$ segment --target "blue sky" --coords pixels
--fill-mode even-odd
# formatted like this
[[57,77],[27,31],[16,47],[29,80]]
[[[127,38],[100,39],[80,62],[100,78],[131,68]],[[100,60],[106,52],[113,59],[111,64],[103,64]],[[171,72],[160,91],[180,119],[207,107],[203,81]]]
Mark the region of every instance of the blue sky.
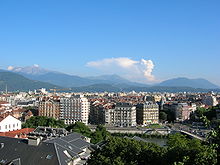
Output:
[[[151,83],[175,77],[205,78],[219,85],[220,85],[220,78],[219,73],[220,67],[219,63],[220,59],[220,1],[216,0],[209,1],[205,0],[132,0],[67,0],[63,1],[49,0],[10,0],[8,1],[0,1],[0,68],[6,68],[9,66],[28,66],[37,64],[44,68],[55,70],[71,74],[86,76],[94,75],[109,74],[115,73],[130,79]],[[123,66],[120,60],[130,61],[132,64],[128,66]],[[144,65],[142,59],[152,62],[154,66]],[[100,66],[90,64],[99,63]]]

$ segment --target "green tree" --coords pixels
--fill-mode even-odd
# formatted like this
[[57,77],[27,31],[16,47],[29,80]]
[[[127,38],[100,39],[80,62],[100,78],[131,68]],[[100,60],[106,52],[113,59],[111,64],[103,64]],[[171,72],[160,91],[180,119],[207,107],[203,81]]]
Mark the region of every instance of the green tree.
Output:
[[99,151],[101,150],[95,150],[97,151],[92,153],[92,157],[89,159],[88,164],[91,165],[111,165],[111,158],[105,156]]
[[35,128],[39,126],[51,127],[60,128],[65,128],[66,125],[65,125],[63,121],[54,119],[55,118],[50,118],[43,116],[34,116],[32,117],[25,122],[22,126],[24,128]]
[[91,131],[88,126],[87,126],[83,123],[79,122],[75,122],[75,123],[70,125],[66,127],[67,131],[76,132],[77,132],[85,136],[90,137],[91,137],[92,132]]
[[209,121],[210,119],[210,122],[215,119],[216,119],[216,110],[219,109],[219,106],[214,106],[216,107],[211,107],[207,109],[202,107],[198,107],[196,111],[192,114],[191,113],[190,119],[193,121],[198,121],[202,122],[203,121],[202,118],[204,115]]
[[167,121],[170,122],[174,122],[175,118],[175,113],[174,112],[170,110],[165,110],[167,111],[163,111],[167,114]]
[[201,121],[201,117],[203,116],[206,111],[206,109],[202,107],[197,107],[196,111],[190,115],[190,119],[193,121],[198,121],[196,122]]
[[92,133],[92,138],[91,142],[95,144],[101,141],[106,140],[107,140],[109,136],[111,136],[109,132],[108,132],[104,126],[100,125],[98,125],[95,132]]
[[142,149],[139,155],[138,162],[138,164],[143,165],[141,164],[146,164],[146,165],[150,164],[154,165],[161,164],[165,165],[166,163],[165,156],[166,152],[166,148],[161,147],[152,143],[142,143],[142,147],[141,147]]
[[215,148],[211,145],[207,145],[200,143],[202,142],[196,139],[189,139],[187,138],[183,135],[180,134],[170,135],[167,145],[168,145],[168,149],[167,156],[168,164],[172,164],[174,162],[181,163],[181,162],[187,165],[195,164],[196,165],[202,165],[211,164],[213,165],[217,163],[217,157]]
[[185,155],[187,146],[188,145],[186,137],[178,133],[179,134],[171,135],[170,136],[167,143],[168,149],[169,152],[167,154],[168,160],[170,164],[173,162],[178,162],[182,161],[182,158],[187,155]]
[[159,119],[163,121],[166,121],[167,119],[167,114],[164,112],[160,112],[159,115]]
[[148,143],[140,141],[136,141],[132,139],[119,137],[109,137],[106,141],[106,145],[92,153],[92,155],[88,162],[91,164],[104,164],[108,165],[113,164],[139,165],[161,165],[159,164],[168,165],[173,165],[171,164],[180,165],[193,165],[191,164],[199,165],[203,165],[210,164],[215,165],[217,162],[217,154],[215,149],[212,145],[208,145],[204,144],[200,141],[195,139],[189,139],[185,136],[180,134],[173,134],[175,135],[170,135],[168,140],[167,147],[161,147],[152,143]]
[[94,151],[89,161],[87,162],[90,164],[103,164],[96,161],[101,158],[104,160],[108,163],[104,163],[104,164],[109,165],[115,164],[116,165],[125,165],[123,164],[130,165],[134,165],[139,164],[137,165],[150,164],[164,164],[163,157],[166,149],[164,148],[151,143],[147,143],[140,141],[136,141],[128,138],[110,137],[109,138],[105,146],[101,149]]

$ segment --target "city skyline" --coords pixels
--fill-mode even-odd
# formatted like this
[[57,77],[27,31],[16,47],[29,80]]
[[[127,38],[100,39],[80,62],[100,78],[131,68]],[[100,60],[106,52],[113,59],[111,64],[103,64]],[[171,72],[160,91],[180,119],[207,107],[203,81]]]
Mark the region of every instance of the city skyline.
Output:
[[206,1],[186,1],[182,2],[172,1],[159,1],[151,2],[139,1],[138,3],[133,1],[96,1],[96,3],[89,1],[85,3],[74,1],[67,1],[65,4],[57,1],[41,1],[35,2],[23,1],[21,2],[12,1],[8,2],[0,2],[0,11],[1,19],[0,34],[1,38],[0,43],[0,57],[1,55],[0,69],[5,69],[11,66],[28,66],[36,64],[46,69],[58,71],[72,75],[89,76],[108,74],[117,74],[130,80],[135,79],[147,83],[154,83],[175,77],[204,78],[220,86],[220,80],[217,72],[220,68],[218,64],[220,50],[219,46],[220,42],[220,23],[219,19],[220,11],[218,10],[220,3],[217,1],[210,3]]

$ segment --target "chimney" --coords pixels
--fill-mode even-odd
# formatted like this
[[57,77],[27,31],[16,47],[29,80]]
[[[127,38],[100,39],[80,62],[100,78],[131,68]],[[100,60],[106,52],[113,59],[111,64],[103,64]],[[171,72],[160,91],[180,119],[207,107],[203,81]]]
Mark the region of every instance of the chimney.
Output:
[[37,146],[38,146],[41,140],[41,138],[39,137],[33,136],[29,136],[28,139],[28,145]]

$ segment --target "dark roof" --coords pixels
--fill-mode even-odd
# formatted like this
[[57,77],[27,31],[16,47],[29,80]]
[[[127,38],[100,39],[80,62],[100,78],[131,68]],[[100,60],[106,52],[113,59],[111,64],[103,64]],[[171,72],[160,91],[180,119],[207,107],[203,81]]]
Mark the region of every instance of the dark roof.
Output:
[[[18,139],[14,138],[4,137],[0,137],[0,143],[4,143],[4,147],[0,148],[0,163],[6,164],[16,159],[20,158],[20,161],[22,165],[33,165],[37,164],[46,165],[54,165],[59,164],[58,161],[55,148],[53,144],[45,143],[40,143],[39,146],[31,146],[27,144],[27,140]],[[52,155],[51,159],[47,159],[48,155]]]
[[57,144],[67,149],[69,149],[76,154],[83,152],[81,149],[70,143],[59,138],[55,138],[55,139],[48,140],[44,143],[48,143]]
[[91,143],[89,143],[84,140],[80,139],[76,139],[76,140],[69,142],[71,144],[81,149],[83,149],[91,145],[89,144]]
[[78,157],[78,154],[75,153],[71,150],[61,146],[62,145],[56,144],[55,145],[58,155],[57,153],[58,157],[58,159],[61,165],[66,164],[74,157]]
[[0,144],[0,163],[6,164],[13,161],[15,165],[16,164],[18,163],[15,162],[18,162],[18,158],[20,158],[21,164],[24,165],[33,165],[37,164],[44,165],[51,165],[62,164],[60,165],[67,164],[73,158],[78,158],[80,153],[85,152],[81,149],[83,149],[90,146],[90,143],[88,143],[84,140],[81,138],[85,138],[83,136],[77,133],[72,133],[64,137],[59,137],[50,139],[42,142],[37,146],[32,146],[27,144],[28,141],[25,139],[20,139],[5,137],[0,137],[0,143],[4,143],[4,147],[2,149]]
[[66,141],[69,142],[79,138],[80,138],[84,137],[80,134],[78,133],[73,132],[75,133],[72,133],[66,136],[62,137],[61,138],[61,139]]
[[120,103],[116,103],[116,107],[132,107],[134,106],[130,103],[118,102]]

